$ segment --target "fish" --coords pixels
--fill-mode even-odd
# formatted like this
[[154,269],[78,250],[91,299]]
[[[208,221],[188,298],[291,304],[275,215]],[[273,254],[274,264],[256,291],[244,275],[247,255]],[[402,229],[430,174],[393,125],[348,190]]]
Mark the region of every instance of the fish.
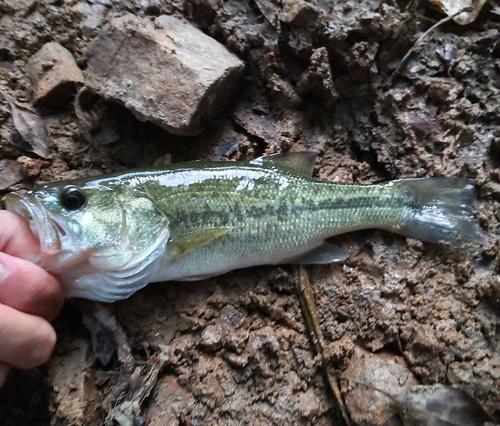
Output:
[[148,169],[128,171],[84,179],[48,183],[22,194],[10,193],[3,198],[5,208],[24,217],[40,243],[40,254],[32,261],[57,276],[65,286],[69,297],[79,297],[105,302],[112,302],[127,298],[150,282],[177,281],[194,281],[223,274],[232,270],[266,264],[323,264],[345,260],[349,255],[349,249],[326,241],[329,237],[353,231],[374,228],[385,230],[430,243],[447,243],[461,248],[486,242],[481,228],[470,219],[476,188],[471,180],[462,178],[423,178],[395,180],[372,185],[336,183],[318,180],[312,177],[317,153],[295,152],[265,156],[243,162],[189,162]]

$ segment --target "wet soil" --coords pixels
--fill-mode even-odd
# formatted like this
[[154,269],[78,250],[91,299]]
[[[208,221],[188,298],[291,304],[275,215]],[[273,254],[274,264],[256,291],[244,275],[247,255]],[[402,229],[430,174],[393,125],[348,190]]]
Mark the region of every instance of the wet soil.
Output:
[[[140,122],[117,105],[107,105],[120,120],[109,143],[89,143],[82,134],[72,102],[59,109],[38,108],[51,132],[50,157],[29,162],[22,158],[28,155],[14,144],[16,136],[7,102],[0,102],[0,157],[22,163],[25,179],[17,179],[3,193],[32,187],[36,183],[97,174],[151,164],[169,155],[173,162],[202,159],[241,160],[282,151],[318,151],[315,177],[335,182],[369,183],[410,177],[455,176],[472,178],[479,189],[474,217],[489,240],[480,249],[460,250],[444,245],[425,244],[381,231],[359,232],[333,240],[353,249],[346,263],[307,267],[326,347],[328,368],[335,377],[343,374],[359,348],[383,356],[397,356],[418,383],[454,385],[468,392],[500,423],[500,245],[498,205],[500,194],[500,18],[494,6],[488,4],[474,23],[464,27],[449,21],[428,36],[395,76],[396,67],[421,34],[444,16],[426,3],[363,1],[291,1],[254,0],[116,1],[0,0],[0,88],[22,102],[31,103],[32,88],[25,71],[27,60],[49,41],[57,41],[72,53],[81,69],[85,69],[87,49],[109,19],[130,12],[139,16],[180,15],[227,47],[246,63],[245,81],[217,120],[198,137],[173,136],[153,125]],[[55,324],[60,340],[51,361],[40,369],[13,372],[0,394],[0,423],[6,425],[90,425],[103,423],[122,398],[109,398],[123,383],[141,377],[158,348],[168,346],[168,357],[149,396],[135,413],[134,425],[339,424],[336,403],[326,384],[303,319],[291,266],[245,269],[200,282],[152,284],[129,299],[107,307],[123,327],[132,360],[115,353],[105,367],[94,357],[89,333],[81,321],[88,305],[69,300]],[[351,412],[354,424],[385,424],[380,420]],[[127,362],[133,364],[129,376],[120,374]],[[384,383],[371,383],[383,390]]]

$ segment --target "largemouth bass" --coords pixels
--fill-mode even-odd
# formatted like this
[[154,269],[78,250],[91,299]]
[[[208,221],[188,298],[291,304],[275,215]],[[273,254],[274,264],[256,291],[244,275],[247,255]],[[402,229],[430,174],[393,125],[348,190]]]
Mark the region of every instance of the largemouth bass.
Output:
[[126,298],[150,282],[177,280],[196,280],[221,274],[234,269],[266,264],[299,263],[326,263],[346,259],[348,251],[324,241],[328,237],[355,230],[378,228],[432,243],[447,242],[457,246],[484,241],[479,226],[468,220],[476,191],[470,180],[458,178],[407,179],[374,185],[335,184],[313,179],[312,174],[316,153],[292,153],[274,155],[247,162],[185,163],[154,169],[113,174],[100,177],[47,184],[21,195],[9,194],[4,197],[6,209],[24,216],[41,243],[41,253],[35,262],[60,278],[67,288],[70,297],[80,297],[109,302]]

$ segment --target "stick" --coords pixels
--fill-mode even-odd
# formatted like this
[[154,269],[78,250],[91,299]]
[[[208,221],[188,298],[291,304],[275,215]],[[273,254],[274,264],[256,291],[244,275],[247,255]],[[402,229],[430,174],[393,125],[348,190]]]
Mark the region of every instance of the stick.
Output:
[[325,344],[323,335],[320,328],[312,290],[307,272],[303,266],[294,267],[296,278],[296,284],[299,300],[306,325],[310,335],[315,351],[321,358],[321,367],[331,392],[335,399],[337,407],[341,414],[344,421],[347,426],[351,426],[352,424],[341,395],[337,377],[332,376],[328,368],[327,360],[324,355],[325,351]]
[[452,15],[442,19],[436,23],[432,26],[420,36],[414,44],[408,51],[400,62],[398,66],[393,73],[390,78],[390,80],[399,73],[405,64],[409,57],[415,50],[420,43],[432,32],[437,28],[442,25],[450,21],[459,15],[465,12],[472,12],[474,8],[470,7],[465,7],[458,12]]

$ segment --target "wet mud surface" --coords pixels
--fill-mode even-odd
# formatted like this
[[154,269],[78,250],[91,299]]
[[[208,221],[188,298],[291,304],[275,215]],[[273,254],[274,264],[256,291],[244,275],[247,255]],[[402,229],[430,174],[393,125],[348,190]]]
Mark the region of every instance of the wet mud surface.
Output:
[[[0,88],[22,103],[31,104],[33,89],[26,71],[28,61],[46,42],[57,41],[72,53],[78,66],[85,71],[89,46],[100,34],[105,22],[128,13],[151,18],[165,14],[182,17],[225,46],[245,63],[246,71],[237,91],[210,126],[198,136],[175,136],[152,124],[141,122],[120,105],[93,98],[87,104],[106,119],[93,128],[69,101],[55,109],[41,106],[36,110],[45,119],[51,135],[50,155],[45,159],[19,149],[8,103],[0,101],[0,146],[1,168],[2,193],[30,188],[37,183],[86,176],[161,163],[205,159],[222,161],[247,159],[282,151],[318,151],[315,177],[334,182],[371,183],[400,178],[442,176],[472,178],[479,189],[474,218],[488,238],[483,247],[460,250],[444,245],[433,245],[374,230],[332,238],[335,243],[350,247],[352,255],[344,263],[307,267],[325,345],[325,356],[330,373],[339,378],[346,372],[388,393],[387,383],[455,386],[465,390],[500,424],[500,245],[498,205],[500,196],[500,17],[494,6],[486,6],[474,23],[462,27],[452,21],[436,29],[422,42],[395,76],[396,67],[421,34],[445,15],[425,3],[362,1],[333,2],[209,0],[161,1],[67,1],[4,0],[0,2]],[[81,319],[92,310],[86,302],[69,301],[55,324],[60,340],[50,363],[36,370],[13,372],[0,394],[0,423],[7,425],[90,425],[111,422],[117,406],[151,382],[151,391],[128,418],[140,425],[196,425],[341,424],[336,403],[328,387],[303,318],[292,266],[249,268],[200,282],[152,284],[131,298],[105,307],[118,321],[126,351],[121,351],[116,332],[109,362],[105,366],[95,357],[89,332]],[[405,424],[398,415],[370,413],[366,393],[356,394],[356,385],[343,379],[341,387],[353,425]],[[147,372],[158,374],[148,383]],[[387,379],[384,367],[396,376]]]

